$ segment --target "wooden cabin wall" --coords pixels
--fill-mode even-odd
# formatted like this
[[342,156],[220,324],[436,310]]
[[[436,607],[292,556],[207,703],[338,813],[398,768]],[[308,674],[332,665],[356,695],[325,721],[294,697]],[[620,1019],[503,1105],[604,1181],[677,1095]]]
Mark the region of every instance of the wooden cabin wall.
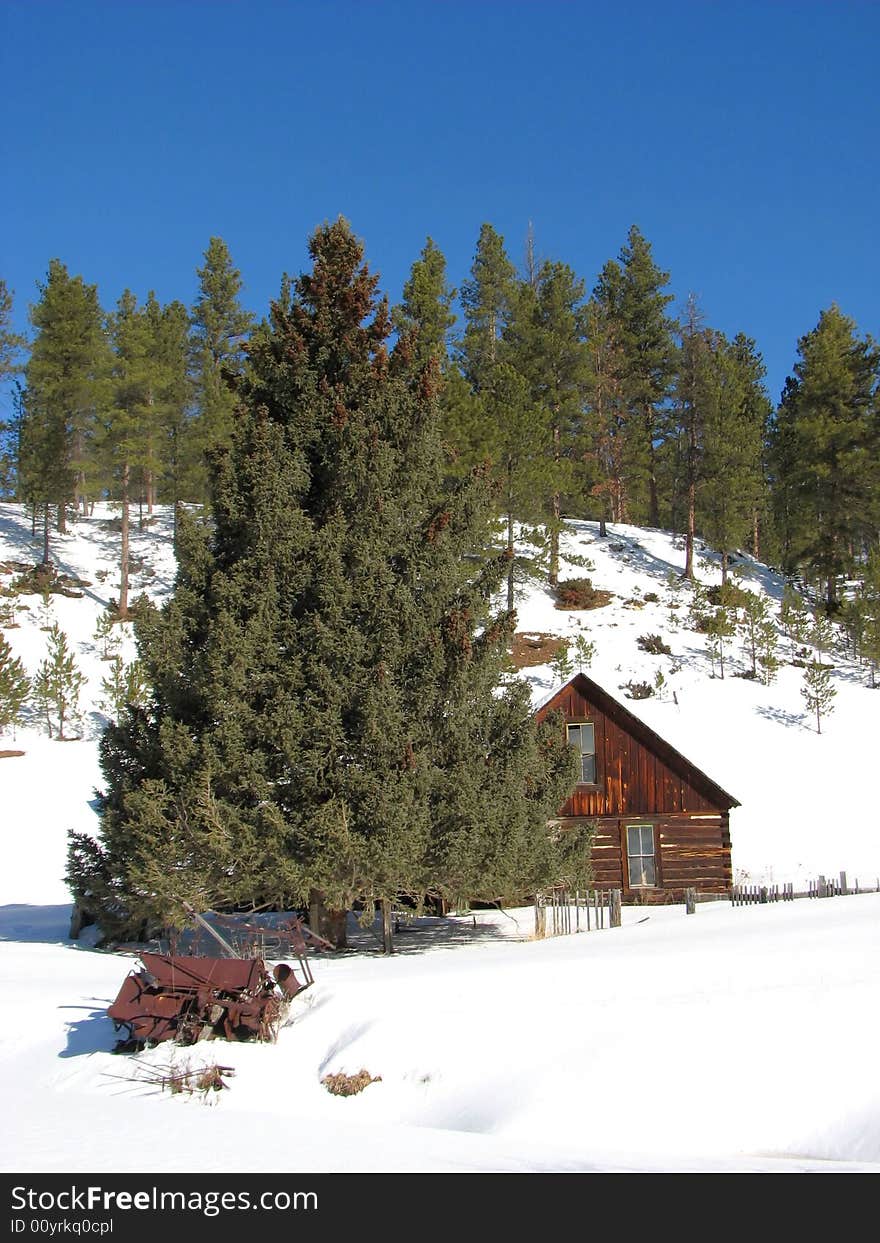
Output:
[[597,769],[600,781],[597,787],[579,786],[560,812],[563,817],[599,817],[613,815],[656,815],[665,813],[710,812],[718,809],[689,782],[671,769],[647,747],[620,727],[603,712],[588,701],[576,687],[569,687],[564,696],[556,699],[542,711],[541,716],[552,708],[561,710],[568,721],[590,720],[595,726]]
[[[683,899],[684,889],[691,888],[708,893],[725,893],[732,884],[731,846],[728,815],[724,813],[705,819],[694,820],[689,815],[654,817],[636,814],[622,818],[612,817],[598,818],[592,845],[593,887],[601,889],[618,888],[622,890],[626,901],[661,902]],[[654,825],[657,886],[650,888],[629,888],[626,852],[626,825],[650,823]],[[560,819],[560,826],[579,824],[580,819]]]

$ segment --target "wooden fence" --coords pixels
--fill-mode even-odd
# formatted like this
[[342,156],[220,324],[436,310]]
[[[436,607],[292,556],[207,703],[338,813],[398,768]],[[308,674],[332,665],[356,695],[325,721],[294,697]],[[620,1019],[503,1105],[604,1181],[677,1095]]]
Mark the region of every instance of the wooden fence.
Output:
[[621,923],[621,893],[619,889],[603,890],[571,891],[561,886],[536,894],[535,905],[535,937],[540,938],[601,929],[605,927],[619,927]]
[[866,886],[856,879],[853,886],[849,886],[846,872],[840,872],[838,878],[828,878],[823,875],[809,881],[805,890],[795,892],[793,883],[785,883],[781,886],[735,885],[731,888],[730,899],[734,906],[761,904],[805,898],[822,898],[853,895],[868,892],[880,892],[880,878],[875,878],[874,883]]

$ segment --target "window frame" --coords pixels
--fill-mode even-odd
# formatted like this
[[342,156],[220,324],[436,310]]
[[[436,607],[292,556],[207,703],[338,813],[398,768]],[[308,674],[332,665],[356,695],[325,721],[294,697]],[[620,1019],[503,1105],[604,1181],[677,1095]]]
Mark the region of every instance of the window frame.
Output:
[[[642,891],[662,887],[659,868],[659,856],[657,838],[657,826],[652,822],[638,821],[634,823],[624,823],[625,837],[624,843],[626,858],[626,881],[629,889]],[[639,882],[635,884],[631,878],[631,870],[630,863],[631,859],[643,859],[648,858],[652,859],[654,879],[652,883]],[[647,829],[651,831],[652,852],[649,857],[640,850],[633,855],[630,850],[630,832],[633,828],[640,830],[640,848],[642,839],[641,830]]]
[[[585,725],[589,725],[593,732],[593,752],[585,752],[579,748],[578,752],[581,762],[581,775],[576,784],[578,788],[595,789],[601,785],[599,765],[598,761],[597,734],[596,722],[588,719],[566,720],[566,740],[570,746],[574,746],[571,736],[571,731],[574,727],[579,729]],[[583,768],[583,757],[591,753],[593,757],[594,777],[592,781],[582,780]]]

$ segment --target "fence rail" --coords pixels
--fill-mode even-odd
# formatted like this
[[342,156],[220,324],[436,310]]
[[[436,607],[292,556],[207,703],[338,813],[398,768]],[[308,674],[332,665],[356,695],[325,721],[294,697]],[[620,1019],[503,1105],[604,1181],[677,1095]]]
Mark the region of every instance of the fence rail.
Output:
[[573,891],[560,887],[537,893],[535,901],[535,934],[537,938],[569,934],[575,932],[599,930],[605,927],[619,927],[621,923],[621,893],[620,889]]
[[852,895],[869,892],[880,892],[880,877],[874,879],[874,883],[864,886],[857,877],[853,885],[849,885],[846,872],[840,872],[836,879],[822,875],[807,882],[807,889],[795,891],[793,883],[789,882],[778,885],[765,886],[755,885],[733,885],[730,891],[730,900],[734,906],[770,903],[805,898],[823,898]]

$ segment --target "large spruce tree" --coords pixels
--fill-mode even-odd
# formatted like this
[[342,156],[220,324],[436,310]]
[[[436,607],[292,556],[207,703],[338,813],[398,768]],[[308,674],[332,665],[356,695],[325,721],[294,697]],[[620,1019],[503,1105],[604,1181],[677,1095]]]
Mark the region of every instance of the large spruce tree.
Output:
[[314,270],[285,286],[254,338],[231,449],[214,459],[211,529],[181,524],[179,581],[169,605],[138,622],[139,651],[152,688],[150,707],[133,710],[103,738],[102,842],[73,835],[68,875],[75,894],[112,934],[180,918],[182,899],[199,906],[246,902],[303,903],[318,894],[329,909],[389,900],[400,894],[493,898],[524,891],[555,876],[558,857],[545,825],[573,783],[572,756],[559,727],[535,728],[524,683],[501,684],[511,614],[491,615],[490,602],[503,577],[507,559],[475,560],[492,507],[486,477],[478,475],[447,489],[437,425],[434,366],[418,367],[415,340],[405,331],[389,354],[389,315],[349,227],[343,220],[318,229],[309,243]]

